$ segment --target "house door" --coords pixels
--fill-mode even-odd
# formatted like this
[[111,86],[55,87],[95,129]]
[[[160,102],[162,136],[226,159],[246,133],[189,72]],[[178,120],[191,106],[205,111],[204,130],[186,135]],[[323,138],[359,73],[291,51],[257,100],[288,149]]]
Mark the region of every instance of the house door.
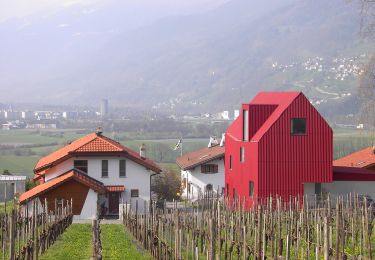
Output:
[[112,214],[118,214],[119,212],[119,192],[110,192],[109,195],[109,213]]

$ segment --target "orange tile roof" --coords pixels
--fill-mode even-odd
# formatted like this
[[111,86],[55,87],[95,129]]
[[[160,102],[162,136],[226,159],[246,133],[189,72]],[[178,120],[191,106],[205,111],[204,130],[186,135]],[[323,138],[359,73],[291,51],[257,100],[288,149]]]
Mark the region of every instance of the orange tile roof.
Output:
[[141,158],[138,153],[103,135],[96,133],[92,133],[81,138],[69,144],[46,156],[40,159],[37,163],[34,169],[35,175],[34,179],[38,179],[42,175],[41,171],[51,166],[67,159],[77,154],[82,153],[122,153],[130,159],[138,163],[155,172],[160,173],[161,171],[160,167],[156,163],[149,159],[145,158]]
[[351,154],[338,159],[333,162],[333,166],[345,166],[349,167],[366,168],[375,164],[375,159],[374,148],[372,147],[368,147],[366,148],[358,151]]
[[122,185],[107,185],[109,186],[105,186],[106,190],[109,192],[121,192],[125,191],[125,187]]
[[206,163],[216,159],[223,158],[225,154],[225,147],[222,147],[218,145],[217,146],[211,147],[210,148],[206,147],[199,150],[194,151],[190,153],[185,154],[182,156],[177,158],[176,162],[183,170],[187,170]]
[[34,199],[44,193],[61,185],[67,181],[73,179],[89,187],[95,191],[100,193],[104,193],[105,189],[104,185],[100,182],[89,176],[84,173],[74,169],[67,172],[49,181],[39,185],[30,190],[25,192],[20,195],[19,201],[21,204],[28,200]]

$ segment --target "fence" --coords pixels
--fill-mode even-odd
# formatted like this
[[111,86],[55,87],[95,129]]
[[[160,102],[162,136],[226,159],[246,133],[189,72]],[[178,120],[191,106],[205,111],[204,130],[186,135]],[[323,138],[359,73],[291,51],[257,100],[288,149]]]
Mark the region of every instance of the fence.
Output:
[[[72,201],[62,201],[62,206],[57,206],[57,202],[55,202],[55,208],[53,212],[48,210],[46,206],[38,206],[38,203],[34,200],[32,204],[30,215],[28,209],[25,209],[22,213],[18,206],[10,212],[6,212],[0,215],[0,232],[1,252],[0,254],[2,259],[28,259],[38,259],[38,256],[44,253],[66,229],[71,224],[73,219],[72,208]],[[41,212],[38,211],[42,208]]]
[[245,210],[244,203],[237,201],[237,210],[232,210],[224,200],[211,200],[211,203],[198,201],[191,206],[189,210],[175,208],[169,211],[163,212],[157,209],[153,203],[149,212],[142,214],[125,209],[123,219],[124,224],[152,255],[156,259],[350,259],[370,259],[374,256],[375,236],[373,231],[374,221],[374,208],[363,198],[356,195],[349,195],[337,198],[334,202],[329,196],[318,204],[317,200],[310,205],[305,198],[295,198],[285,203],[279,198],[269,198],[262,203],[254,204],[250,210]]

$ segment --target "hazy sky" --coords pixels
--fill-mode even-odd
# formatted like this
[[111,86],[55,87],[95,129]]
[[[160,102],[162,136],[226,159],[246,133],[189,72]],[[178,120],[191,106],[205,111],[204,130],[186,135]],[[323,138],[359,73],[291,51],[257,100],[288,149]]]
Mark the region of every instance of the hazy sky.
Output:
[[[26,16],[34,14],[47,15],[54,12],[62,10],[73,5],[80,5],[92,8],[100,8],[101,5],[105,5],[116,0],[0,0],[0,23],[11,18],[22,18]],[[144,8],[163,7],[167,8],[166,13],[173,14],[179,14],[190,13],[208,10],[218,6],[223,3],[230,0],[118,0],[130,7]]]

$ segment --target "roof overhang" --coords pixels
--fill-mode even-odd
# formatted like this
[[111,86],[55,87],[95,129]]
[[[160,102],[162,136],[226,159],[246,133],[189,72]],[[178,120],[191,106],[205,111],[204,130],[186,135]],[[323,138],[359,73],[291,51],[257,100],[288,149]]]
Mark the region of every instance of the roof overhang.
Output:
[[21,194],[19,201],[22,204],[29,200],[31,200],[41,195],[62,185],[68,181],[74,180],[88,187],[96,192],[101,193],[105,193],[106,190],[104,184],[101,182],[76,169],[71,170],[66,172],[62,174],[57,177],[37,186],[32,189]]

